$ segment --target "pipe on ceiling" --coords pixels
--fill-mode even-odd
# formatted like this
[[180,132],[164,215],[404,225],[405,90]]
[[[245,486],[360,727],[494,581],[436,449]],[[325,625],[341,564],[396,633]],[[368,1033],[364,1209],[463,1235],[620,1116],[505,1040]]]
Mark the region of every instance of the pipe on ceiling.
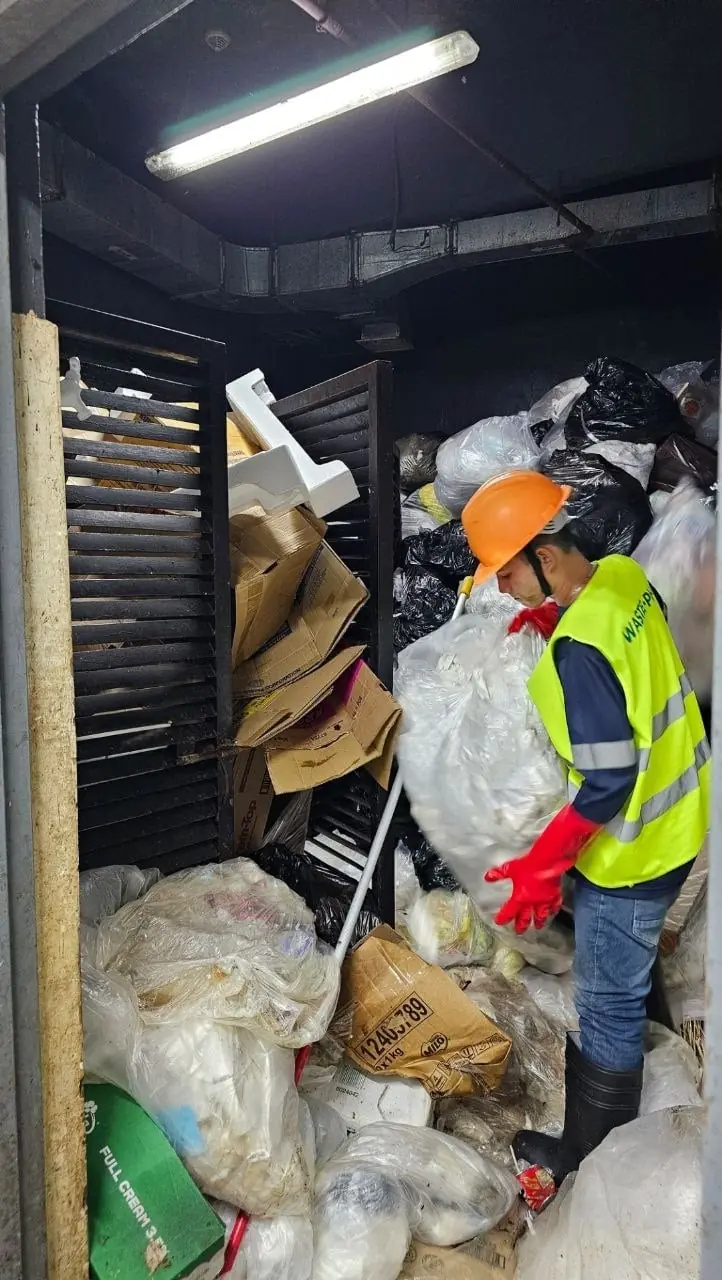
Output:
[[[451,112],[443,108],[425,87],[421,86],[407,91],[410,96],[467,144],[512,177],[575,229],[581,238],[593,235],[593,228],[576,216],[572,210],[539,183],[534,178],[485,139],[480,138],[459,124]],[[357,44],[340,22],[328,14],[313,0],[290,0],[294,4],[314,20],[318,31],[327,33],[350,47],[357,48]],[[403,34],[403,29],[384,8],[378,0],[369,0],[373,8],[397,34]],[[596,263],[585,255],[580,245],[579,254],[596,267]]]

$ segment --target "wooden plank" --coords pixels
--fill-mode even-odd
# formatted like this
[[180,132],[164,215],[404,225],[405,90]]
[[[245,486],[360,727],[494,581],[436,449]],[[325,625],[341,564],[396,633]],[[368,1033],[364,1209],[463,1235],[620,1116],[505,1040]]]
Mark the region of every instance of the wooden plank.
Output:
[[82,1097],[82,1039],[79,953],[78,842],[74,700],[65,488],[58,368],[58,336],[55,326],[30,314],[13,318],[16,402],[22,518],[36,916],[41,1027],[42,1098],[46,1165],[46,1211],[49,1280],[81,1280],[88,1271],[85,1195],[86,1181]]

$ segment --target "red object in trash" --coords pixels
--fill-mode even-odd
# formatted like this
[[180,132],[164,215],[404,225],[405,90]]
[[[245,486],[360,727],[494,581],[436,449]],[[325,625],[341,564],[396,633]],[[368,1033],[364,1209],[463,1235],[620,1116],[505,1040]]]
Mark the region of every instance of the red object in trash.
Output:
[[[224,1266],[219,1276],[228,1275],[232,1270],[248,1227],[250,1219],[246,1212],[240,1211],[235,1221],[229,1237],[224,1256]],[[307,1045],[297,1051],[295,1058],[294,1083],[298,1085],[311,1053],[311,1046]]]
[[539,1213],[556,1195],[557,1188],[550,1171],[540,1165],[534,1165],[516,1175],[524,1201],[534,1212]]

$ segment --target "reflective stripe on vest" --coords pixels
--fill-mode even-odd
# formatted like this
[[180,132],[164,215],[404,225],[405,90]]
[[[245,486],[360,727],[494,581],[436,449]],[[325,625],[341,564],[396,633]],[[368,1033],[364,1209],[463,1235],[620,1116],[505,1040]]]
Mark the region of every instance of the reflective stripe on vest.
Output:
[[[600,561],[588,585],[564,615],[530,679],[528,688],[556,749],[568,768],[569,799],[575,798],[587,770],[638,766],[634,789],[622,811],[597,835],[581,856],[578,866],[586,877],[602,887],[622,887],[650,880],[692,860],[703,844],[708,824],[711,757],[699,708],[661,610],[639,565],[625,557],[612,556]],[[633,738],[619,741],[570,744],[563,693],[553,656],[554,646],[563,635],[598,649],[611,664],[624,692]],[[590,699],[599,694],[590,688]]]

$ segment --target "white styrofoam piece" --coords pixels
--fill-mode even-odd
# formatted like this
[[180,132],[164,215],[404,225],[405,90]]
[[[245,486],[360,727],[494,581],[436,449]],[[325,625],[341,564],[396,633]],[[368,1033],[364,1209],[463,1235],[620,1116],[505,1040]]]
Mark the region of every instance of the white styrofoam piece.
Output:
[[[281,448],[287,450],[297,475],[296,487],[304,494],[289,506],[302,502],[309,506],[316,516],[323,517],[358,498],[359,493],[352,475],[344,463],[336,460],[316,465],[270,409],[275,400],[261,370],[257,369],[227,384],[226,391],[232,413],[239,426],[270,454]],[[256,455],[229,466],[229,492],[234,514],[245,508],[238,505],[242,497],[234,497],[232,491],[235,486],[248,483],[248,463],[258,462],[265,455]],[[266,492],[279,495],[281,483],[286,484],[288,493],[295,487],[284,469],[282,482],[273,475]],[[268,507],[258,495],[254,500],[264,506],[266,510],[277,509],[281,502]],[[266,487],[261,479],[262,467],[258,466],[258,478],[251,482]],[[285,461],[278,466],[285,468]]]

